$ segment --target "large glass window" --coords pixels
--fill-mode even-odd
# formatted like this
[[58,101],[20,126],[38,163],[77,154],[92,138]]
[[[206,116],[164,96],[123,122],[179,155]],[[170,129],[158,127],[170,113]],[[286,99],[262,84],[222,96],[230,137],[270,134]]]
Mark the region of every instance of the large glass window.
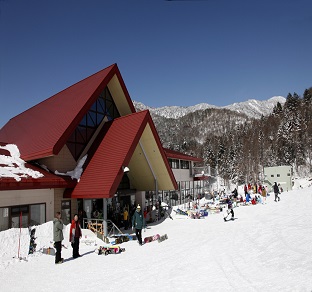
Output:
[[0,208],[0,231],[9,229],[10,228],[17,228],[21,227],[25,228],[31,226],[38,225],[42,224],[46,222],[46,206],[43,202],[42,204],[25,205],[19,206],[12,206],[8,207]]
[[45,215],[45,204],[38,204],[34,205],[30,205],[30,224],[31,226],[35,225],[39,225],[45,223],[46,220]]
[[189,161],[182,160],[180,161],[181,167],[181,169],[189,169],[190,168],[190,164]]
[[0,231],[6,230],[9,229],[10,225],[9,227],[9,208],[0,208]]
[[86,115],[84,116],[79,124],[68,140],[67,145],[74,158],[77,160],[78,159],[99,126],[105,118],[109,121],[114,119],[120,116],[107,86],[90,108]]
[[169,164],[171,168],[172,169],[179,169],[179,160],[177,159],[171,159],[169,158],[168,162],[169,160]]

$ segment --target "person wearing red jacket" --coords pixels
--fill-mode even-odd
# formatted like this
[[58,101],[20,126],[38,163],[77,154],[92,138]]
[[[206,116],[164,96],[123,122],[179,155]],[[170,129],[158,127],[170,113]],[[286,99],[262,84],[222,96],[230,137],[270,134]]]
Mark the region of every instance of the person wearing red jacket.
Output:
[[70,227],[69,242],[70,240],[73,250],[73,258],[76,258],[81,256],[79,253],[79,241],[82,236],[81,227],[78,219],[78,215],[76,214],[75,214]]

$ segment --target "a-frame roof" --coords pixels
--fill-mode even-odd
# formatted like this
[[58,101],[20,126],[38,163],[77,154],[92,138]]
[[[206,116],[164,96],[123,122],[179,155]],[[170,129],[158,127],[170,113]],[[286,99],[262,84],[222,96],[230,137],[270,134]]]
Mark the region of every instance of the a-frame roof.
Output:
[[105,124],[102,130],[104,131],[103,138],[94,154],[90,160],[80,179],[71,195],[72,198],[108,198],[113,197],[124,174],[121,166],[127,166],[130,170],[127,174],[135,188],[142,191],[147,190],[155,190],[155,179],[156,181],[158,190],[169,190],[177,189],[177,185],[161,144],[160,140],[148,110],[140,112],[118,118]]
[[0,141],[18,145],[23,160],[28,161],[58,154],[72,133],[91,106],[106,86],[110,87],[113,96],[118,95],[120,107],[118,109],[121,115],[129,114],[135,112],[135,110],[116,63],[106,68],[75,84],[62,91],[11,119],[7,124],[0,129]]

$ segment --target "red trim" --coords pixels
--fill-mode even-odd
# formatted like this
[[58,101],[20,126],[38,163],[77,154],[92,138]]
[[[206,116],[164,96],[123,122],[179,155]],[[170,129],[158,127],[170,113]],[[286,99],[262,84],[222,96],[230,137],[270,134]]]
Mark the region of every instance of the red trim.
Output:
[[203,162],[203,159],[191,156],[191,155],[184,154],[180,152],[172,150],[165,148],[164,149],[164,150],[166,154],[167,158],[178,159],[189,161],[199,162]]
[[194,179],[194,181],[196,181],[209,180],[209,176],[195,176]]

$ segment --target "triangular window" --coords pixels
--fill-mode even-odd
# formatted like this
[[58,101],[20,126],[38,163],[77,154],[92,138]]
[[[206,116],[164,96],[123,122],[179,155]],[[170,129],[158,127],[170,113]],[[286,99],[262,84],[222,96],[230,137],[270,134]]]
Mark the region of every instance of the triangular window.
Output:
[[67,141],[67,145],[74,158],[78,160],[80,156],[91,139],[99,126],[103,122],[106,116],[108,121],[112,120],[120,116],[110,92],[107,86],[92,105],[75,130]]

